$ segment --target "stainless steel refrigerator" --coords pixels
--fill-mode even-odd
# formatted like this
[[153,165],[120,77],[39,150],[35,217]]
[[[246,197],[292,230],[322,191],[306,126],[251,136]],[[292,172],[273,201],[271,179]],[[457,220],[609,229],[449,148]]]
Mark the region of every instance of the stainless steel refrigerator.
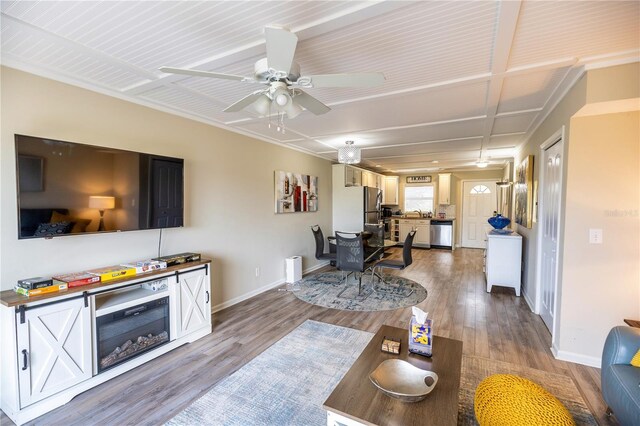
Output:
[[381,205],[382,203],[382,192],[380,189],[372,187],[367,187],[363,187],[364,205],[364,217],[363,224],[375,224],[379,223],[382,219]]
[[363,231],[365,223],[378,224],[382,218],[381,206],[382,200],[382,191],[373,187],[334,187],[333,200],[333,231],[354,232]]

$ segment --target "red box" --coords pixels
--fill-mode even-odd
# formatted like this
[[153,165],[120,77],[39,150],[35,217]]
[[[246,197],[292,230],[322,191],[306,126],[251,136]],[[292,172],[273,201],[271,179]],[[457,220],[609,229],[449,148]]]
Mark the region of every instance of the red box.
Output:
[[99,276],[93,275],[86,272],[80,272],[78,273],[71,273],[52,277],[55,278],[54,279],[68,284],[68,287],[74,287],[97,283],[101,281]]

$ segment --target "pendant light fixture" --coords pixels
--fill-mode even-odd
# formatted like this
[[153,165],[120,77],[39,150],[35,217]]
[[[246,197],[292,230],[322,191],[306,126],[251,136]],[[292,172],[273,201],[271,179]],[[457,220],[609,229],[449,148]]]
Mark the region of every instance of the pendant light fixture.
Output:
[[486,168],[488,166],[488,162],[487,161],[482,159],[478,159],[478,161],[476,163],[477,167],[480,168]]
[[345,146],[338,148],[338,159],[339,163],[348,164],[356,164],[360,163],[361,159],[361,149],[355,146],[353,141],[346,141]]

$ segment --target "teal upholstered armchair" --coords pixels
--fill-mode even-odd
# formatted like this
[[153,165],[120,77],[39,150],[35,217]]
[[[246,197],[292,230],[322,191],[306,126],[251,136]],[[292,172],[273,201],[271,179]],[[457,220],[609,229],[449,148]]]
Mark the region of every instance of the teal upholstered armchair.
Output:
[[602,359],[601,371],[602,391],[603,397],[608,406],[607,414],[613,414],[621,425],[640,425],[640,368],[630,365],[631,359],[640,348],[640,328],[617,326],[610,331],[605,342]]

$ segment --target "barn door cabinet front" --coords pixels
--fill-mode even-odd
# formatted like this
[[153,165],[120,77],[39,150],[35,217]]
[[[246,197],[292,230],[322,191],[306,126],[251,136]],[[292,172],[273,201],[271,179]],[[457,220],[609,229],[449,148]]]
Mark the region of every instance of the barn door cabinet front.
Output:
[[211,305],[210,282],[208,275],[208,267],[204,267],[199,269],[186,272],[180,272],[177,276],[177,284],[172,288],[176,322],[176,338],[182,337],[204,328],[211,328]]
[[40,307],[32,307],[21,313],[16,312],[16,327],[18,366],[18,382],[21,408],[25,407],[66,389],[92,377],[91,346],[91,319],[90,309],[82,298],[59,302]]

